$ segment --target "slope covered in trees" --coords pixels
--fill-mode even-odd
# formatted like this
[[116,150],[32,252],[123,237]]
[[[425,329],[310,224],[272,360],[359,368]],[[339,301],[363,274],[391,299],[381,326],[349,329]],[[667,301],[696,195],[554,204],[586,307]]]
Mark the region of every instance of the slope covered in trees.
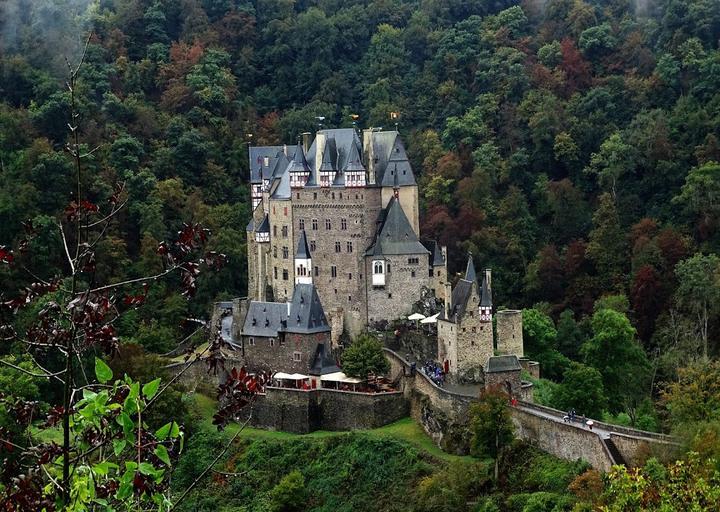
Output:
[[[43,278],[57,274],[63,257],[53,222],[72,196],[71,167],[63,153],[69,97],[62,87],[65,54],[79,53],[84,32],[93,32],[79,86],[82,137],[91,153],[85,187],[95,199],[109,196],[107,183],[124,182],[129,206],[113,223],[98,248],[98,280],[117,281],[156,272],[155,246],[185,222],[198,220],[213,231],[210,248],[228,255],[231,264],[201,282],[193,305],[164,285],[152,289],[145,309],[123,316],[118,332],[156,353],[172,350],[186,316],[205,317],[211,301],[245,294],[246,286],[244,227],[248,218],[247,143],[292,143],[300,132],[317,129],[317,116],[325,116],[325,126],[350,126],[356,113],[362,126],[389,125],[389,112],[400,112],[399,124],[420,183],[423,234],[449,246],[451,270],[460,270],[466,251],[472,251],[477,264],[494,268],[497,305],[534,307],[527,320],[529,354],[541,360],[549,378],[596,382],[599,369],[604,390],[589,389],[593,408],[634,414],[655,383],[675,378],[677,369],[717,352],[720,321],[719,247],[720,135],[720,9],[716,0],[660,0],[648,2],[561,0],[537,1],[279,0],[133,0],[31,2],[15,0],[2,5],[0,55],[0,243],[10,246],[24,235],[22,221],[29,219],[40,233],[33,241],[33,267]],[[21,268],[0,268],[3,291],[18,289],[31,279]],[[625,387],[622,374],[634,368],[639,381]],[[578,403],[568,388],[557,395],[564,404]]]

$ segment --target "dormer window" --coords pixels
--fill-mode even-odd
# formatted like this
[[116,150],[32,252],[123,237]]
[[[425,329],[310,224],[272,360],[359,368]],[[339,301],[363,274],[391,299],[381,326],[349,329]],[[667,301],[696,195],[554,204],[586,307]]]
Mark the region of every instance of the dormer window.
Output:
[[265,321],[265,327],[268,327],[270,324],[269,319],[266,318]]
[[252,320],[252,326],[256,326],[257,325],[257,321],[255,317],[253,317]]

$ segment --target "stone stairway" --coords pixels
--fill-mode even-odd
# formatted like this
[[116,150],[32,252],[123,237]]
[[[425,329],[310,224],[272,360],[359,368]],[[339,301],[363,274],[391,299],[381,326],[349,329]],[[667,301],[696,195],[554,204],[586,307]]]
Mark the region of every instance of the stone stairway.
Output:
[[615,444],[610,437],[601,439],[607,448],[613,460],[613,465],[627,465],[624,458]]

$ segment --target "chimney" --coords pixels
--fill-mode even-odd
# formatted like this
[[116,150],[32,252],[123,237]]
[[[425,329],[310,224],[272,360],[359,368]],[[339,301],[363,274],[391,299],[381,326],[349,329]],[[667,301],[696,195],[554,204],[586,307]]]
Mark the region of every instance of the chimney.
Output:
[[286,158],[287,156],[288,158],[288,148],[287,144],[284,144],[283,147],[283,152]]
[[492,291],[491,280],[491,269],[486,269],[484,270],[485,274],[485,279],[487,283],[488,290],[491,291]]
[[327,137],[326,134],[319,131],[316,134],[315,144],[316,142],[315,159],[314,165],[316,173],[321,168]]
[[303,145],[303,149],[306,154],[309,150],[311,142],[311,135],[313,135],[309,132],[303,132],[302,135]]
[[367,183],[371,186],[376,184],[375,176],[374,155],[373,145],[372,143],[374,130],[371,126],[370,128],[363,130],[363,157],[365,161],[365,167],[367,171]]
[[445,318],[450,321],[450,312],[452,308],[452,290],[450,282],[445,282]]

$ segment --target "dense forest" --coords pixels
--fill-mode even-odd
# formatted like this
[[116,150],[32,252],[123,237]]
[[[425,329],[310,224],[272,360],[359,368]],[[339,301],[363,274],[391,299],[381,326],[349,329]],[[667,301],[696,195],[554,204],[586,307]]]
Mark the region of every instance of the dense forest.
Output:
[[[717,358],[720,346],[720,1],[716,0],[299,0],[55,0],[10,0],[0,4],[0,290],[0,298],[64,271],[66,264],[56,223],[73,197],[73,163],[65,154],[71,98],[64,84],[69,62],[77,61],[91,33],[76,90],[79,137],[87,154],[82,184],[93,204],[107,201],[120,183],[128,205],[113,221],[96,249],[95,280],[115,283],[160,271],[155,247],[181,230],[184,223],[200,223],[212,232],[208,248],[227,255],[230,264],[198,281],[195,300],[189,303],[172,282],[151,286],[142,309],[128,311],[116,323],[120,338],[159,355],[171,351],[184,335],[184,318],[207,318],[212,301],[246,294],[245,227],[250,216],[247,145],[294,143],[301,132],[316,130],[321,116],[325,127],[369,126],[400,129],[419,182],[422,236],[448,246],[450,271],[459,273],[470,251],[478,268],[492,267],[495,305],[523,309],[526,353],[541,362],[545,379],[536,382],[537,401],[564,408],[582,404],[584,412],[649,429],[693,433],[689,446],[707,456],[720,455],[720,365],[693,365]],[[4,265],[30,228],[34,234],[24,265]],[[22,388],[3,368],[0,381]],[[17,353],[17,346],[1,345],[0,356]],[[17,322],[27,324],[36,310],[19,314]],[[40,394],[28,384],[27,397]]]

